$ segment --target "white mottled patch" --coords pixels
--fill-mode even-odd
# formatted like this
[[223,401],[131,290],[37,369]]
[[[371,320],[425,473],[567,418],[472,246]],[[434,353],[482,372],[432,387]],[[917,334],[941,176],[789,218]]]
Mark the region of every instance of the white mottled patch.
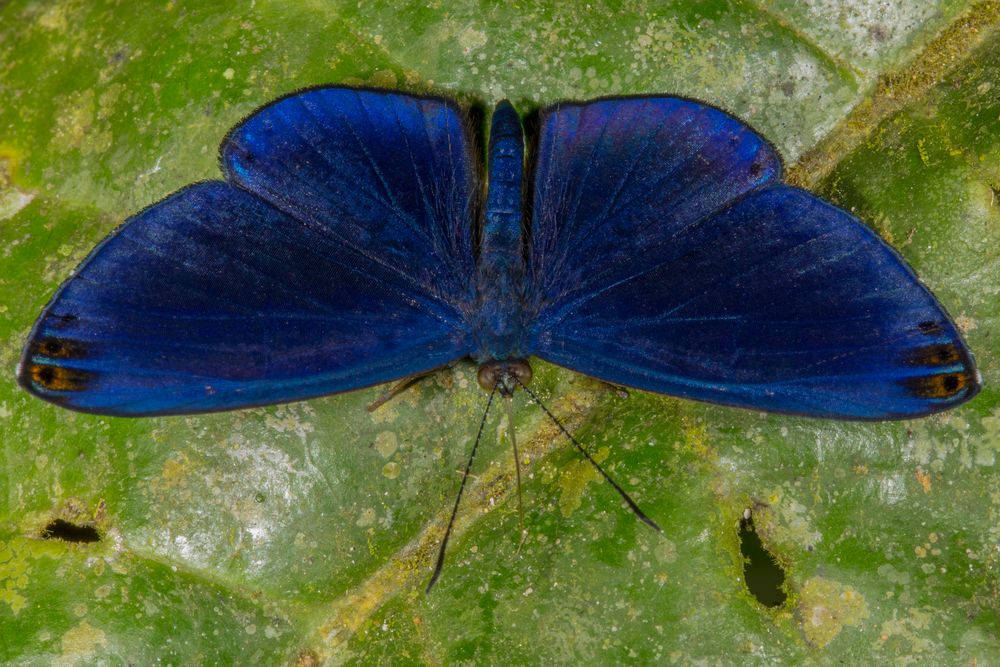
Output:
[[807,507],[795,499],[789,492],[785,491],[780,496],[780,502],[772,504],[771,509],[775,513],[776,520],[773,530],[775,539],[779,542],[793,542],[804,550],[810,549],[821,542],[822,534],[813,527],[814,519]]
[[677,559],[677,551],[675,543],[669,539],[663,538],[654,550],[654,554],[658,561],[662,563],[674,563]]
[[293,406],[279,406],[273,413],[266,416],[265,422],[268,427],[282,433],[289,432],[294,433],[301,438],[314,431],[314,427],[312,421],[315,417],[315,410],[307,404],[300,403]]
[[[815,104],[817,100],[824,100],[824,105],[829,109],[832,102],[829,96],[830,77],[826,67],[819,62],[813,54],[805,52],[795,52],[790,63],[781,71],[775,73],[776,79],[770,87],[766,88],[767,92],[764,97],[767,101],[766,108],[785,108],[790,106],[789,100],[793,100],[793,106]],[[836,114],[827,113],[810,124],[810,134],[795,133],[787,135],[779,146],[782,154],[787,160],[792,160],[810,148],[827,134],[854,102],[852,96],[840,103]]]
[[972,423],[960,412],[944,413],[935,420],[924,420],[914,423],[912,434],[906,451],[907,455],[929,471],[941,473],[950,460],[957,464],[959,468],[967,470],[975,466],[991,467],[995,465],[1000,451],[1000,408],[996,408],[980,420],[978,424]]
[[36,194],[23,191],[13,188],[9,188],[4,190],[0,190],[0,220],[6,220],[12,218],[34,200]]
[[879,60],[890,57],[897,50],[904,46],[940,11],[934,2],[906,2],[879,0],[857,0],[847,3],[842,0],[807,0],[801,3],[793,3],[795,17],[789,16],[789,20],[811,37],[824,49],[862,68],[867,77],[875,76]]
[[375,521],[376,517],[376,513],[374,509],[369,507],[362,510],[356,523],[360,527],[366,527],[372,525]]
[[883,476],[878,481],[878,494],[880,499],[883,503],[891,505],[897,503],[905,497],[906,493],[905,481],[901,472],[896,474]]
[[464,54],[467,55],[475,51],[480,49],[486,45],[488,41],[488,35],[483,31],[467,27],[459,33],[457,37],[459,46],[462,48]]
[[197,553],[187,536],[183,535],[179,535],[173,538],[174,552],[186,561],[193,562],[199,559]]
[[955,324],[963,334],[966,334],[977,329],[978,325],[975,319],[963,313],[956,317],[955,318]]
[[153,166],[148,170],[137,175],[135,180],[137,182],[154,174],[161,170],[161,164],[163,156],[158,156]]

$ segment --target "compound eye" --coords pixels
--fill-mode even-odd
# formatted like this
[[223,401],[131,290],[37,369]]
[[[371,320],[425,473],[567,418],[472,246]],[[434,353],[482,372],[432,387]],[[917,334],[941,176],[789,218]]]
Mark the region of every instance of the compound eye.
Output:
[[510,370],[521,384],[528,385],[531,381],[533,374],[530,366],[525,360],[516,360],[510,364]]
[[497,384],[498,380],[498,374],[497,376],[498,367],[494,364],[484,364],[479,368],[477,378],[480,386],[486,391],[492,391]]

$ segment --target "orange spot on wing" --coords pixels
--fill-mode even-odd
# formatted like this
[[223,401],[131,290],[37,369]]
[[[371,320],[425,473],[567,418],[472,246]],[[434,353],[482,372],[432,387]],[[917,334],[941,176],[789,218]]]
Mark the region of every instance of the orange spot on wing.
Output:
[[970,385],[971,375],[967,372],[953,372],[905,379],[901,382],[915,395],[921,398],[949,398],[954,396]]
[[30,368],[31,379],[36,384],[46,389],[54,391],[79,391],[84,390],[94,374],[82,370],[45,364],[33,364]]

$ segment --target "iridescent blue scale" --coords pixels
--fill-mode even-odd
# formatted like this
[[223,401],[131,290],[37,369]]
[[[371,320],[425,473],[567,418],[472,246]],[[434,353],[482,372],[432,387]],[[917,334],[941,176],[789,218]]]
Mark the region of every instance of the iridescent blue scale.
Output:
[[525,162],[521,122],[509,102],[496,106],[490,136],[488,194],[480,207],[479,159],[466,112],[451,101],[381,90],[327,87],[297,92],[264,106],[230,131],[220,148],[225,179],[194,184],[135,215],[97,247],[55,295],[30,334],[19,368],[19,382],[36,396],[74,410],[129,416],[227,410],[346,391],[426,372],[467,356],[490,368],[521,364],[532,355],[613,383],[727,405],[822,417],[879,419],[915,417],[956,406],[974,396],[980,385],[971,355],[950,317],[894,250],[852,215],[781,181],[781,160],[769,142],[733,116],[697,101],[667,96],[616,98],[557,105],[541,110],[530,165]]

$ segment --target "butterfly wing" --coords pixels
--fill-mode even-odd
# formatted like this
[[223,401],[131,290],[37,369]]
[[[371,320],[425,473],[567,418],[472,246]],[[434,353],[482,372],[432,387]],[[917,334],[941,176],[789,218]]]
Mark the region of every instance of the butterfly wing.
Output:
[[537,356],[606,381],[663,393],[743,407],[823,417],[874,419],[914,417],[950,407],[974,396],[979,383],[971,357],[951,319],[899,256],[856,218],[804,191],[780,184],[780,161],[771,147],[745,125],[718,110],[686,99],[618,99],[556,108],[543,113],[535,189],[532,264],[536,318],[533,336]]
[[472,350],[464,313],[472,291],[471,206],[478,188],[471,143],[461,110],[443,101],[366,90],[316,89],[281,99],[254,114],[231,132],[221,150],[229,181],[193,184],[133,217],[94,250],[44,310],[27,343],[18,376],[23,386],[34,394],[70,409],[117,415],[173,414],[221,410],[301,399],[375,384],[440,367]]

